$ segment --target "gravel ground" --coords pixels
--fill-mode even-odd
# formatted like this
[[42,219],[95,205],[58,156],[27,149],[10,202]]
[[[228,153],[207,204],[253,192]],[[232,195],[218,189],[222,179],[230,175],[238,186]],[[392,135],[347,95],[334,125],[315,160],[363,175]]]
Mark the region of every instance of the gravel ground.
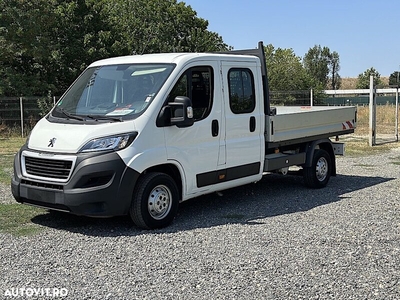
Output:
[[[45,214],[32,218],[33,222],[45,228],[41,233],[26,237],[17,237],[0,233],[1,266],[0,271],[0,298],[10,299],[18,297],[7,297],[13,289],[26,288],[25,298],[34,289],[59,289],[60,293],[69,293],[64,299],[386,299],[400,299],[400,165],[400,148],[378,155],[360,158],[338,157],[338,176],[333,178],[325,189],[317,190],[304,188],[301,177],[272,175],[255,184],[224,191],[222,196],[212,194],[181,204],[178,217],[170,227],[155,231],[142,231],[133,226],[127,218],[97,219],[84,218],[58,213]],[[10,198],[9,188],[2,186],[1,192],[4,197],[2,202],[7,203]]]

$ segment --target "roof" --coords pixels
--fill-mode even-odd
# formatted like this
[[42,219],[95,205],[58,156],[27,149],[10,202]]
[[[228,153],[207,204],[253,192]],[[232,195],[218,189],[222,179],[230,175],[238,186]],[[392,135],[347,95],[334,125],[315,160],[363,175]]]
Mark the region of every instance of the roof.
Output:
[[197,58],[211,60],[217,60],[222,58],[222,57],[237,61],[242,61],[257,60],[257,58],[253,56],[247,55],[233,55],[229,54],[209,53],[158,53],[156,54],[149,54],[137,55],[123,56],[105,59],[97,61],[92,63],[89,67],[94,67],[106,65],[124,64],[145,63],[174,63],[178,64],[186,62]]

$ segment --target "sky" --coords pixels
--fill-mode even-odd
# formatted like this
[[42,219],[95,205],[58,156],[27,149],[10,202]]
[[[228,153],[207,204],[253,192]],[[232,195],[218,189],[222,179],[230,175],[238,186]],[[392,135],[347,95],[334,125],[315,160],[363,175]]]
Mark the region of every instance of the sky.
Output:
[[400,37],[399,33],[400,9],[400,0],[330,0],[236,0],[184,0],[184,2],[197,12],[197,16],[209,22],[208,30],[219,34],[225,43],[237,50],[242,49],[256,48],[259,41],[263,41],[265,45],[272,44],[275,48],[292,49],[296,55],[302,58],[310,49],[316,45],[329,48],[331,52],[336,51],[339,55],[341,68],[339,74],[342,78],[349,77],[355,77],[372,67],[376,69],[383,78],[393,73],[400,70]]

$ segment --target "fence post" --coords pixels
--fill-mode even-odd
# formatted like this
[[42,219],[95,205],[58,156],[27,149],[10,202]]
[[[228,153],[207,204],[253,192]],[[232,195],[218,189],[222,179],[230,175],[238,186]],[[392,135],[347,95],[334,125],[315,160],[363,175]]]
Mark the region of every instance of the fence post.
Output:
[[376,100],[375,96],[374,83],[373,79],[374,79],[373,75],[370,75],[370,83],[369,104],[369,146],[373,146],[376,145]]
[[398,110],[399,94],[399,86],[397,86],[396,91],[396,96],[395,107],[396,111],[395,116],[395,136],[397,143],[398,141],[398,119],[399,115],[398,117],[399,112]]
[[310,105],[312,108],[313,104],[313,89],[311,89],[310,92]]
[[21,126],[21,136],[24,137],[24,127],[23,112],[23,100],[21,96],[20,99],[20,110]]

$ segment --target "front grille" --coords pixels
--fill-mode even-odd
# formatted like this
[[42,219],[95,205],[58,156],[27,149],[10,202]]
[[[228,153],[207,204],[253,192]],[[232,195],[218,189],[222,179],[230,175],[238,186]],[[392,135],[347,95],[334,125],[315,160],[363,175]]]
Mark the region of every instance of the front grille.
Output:
[[35,176],[54,179],[67,180],[69,176],[72,166],[72,161],[65,160],[49,159],[25,156],[25,167],[26,173],[32,176]]

